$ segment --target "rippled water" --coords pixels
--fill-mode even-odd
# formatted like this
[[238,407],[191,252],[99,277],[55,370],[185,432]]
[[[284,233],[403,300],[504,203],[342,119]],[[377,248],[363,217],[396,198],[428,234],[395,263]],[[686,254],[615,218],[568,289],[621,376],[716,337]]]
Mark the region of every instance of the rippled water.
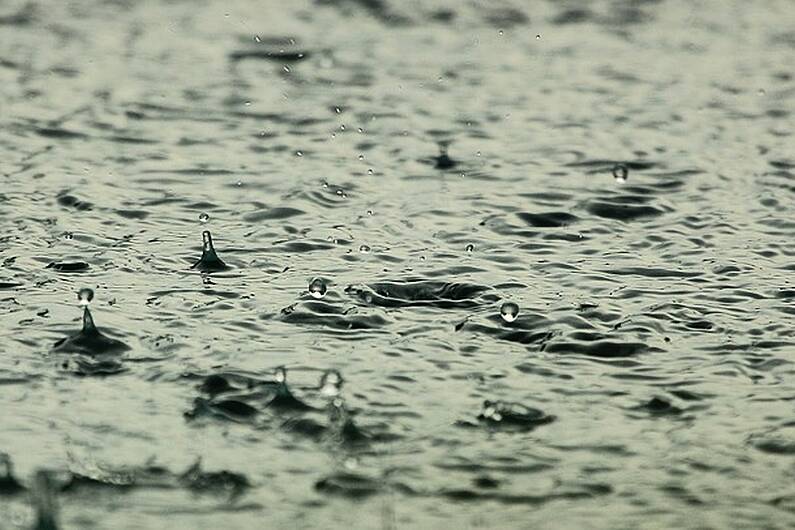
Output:
[[[793,132],[795,18],[790,2],[567,1],[563,2],[342,0],[5,2],[0,2],[0,396],[0,528],[78,528],[596,528],[791,528],[795,521],[794,255],[795,159]],[[99,330],[80,331],[83,312],[74,293],[85,286],[95,290],[90,311]],[[205,229],[212,233],[219,262],[197,266]]]

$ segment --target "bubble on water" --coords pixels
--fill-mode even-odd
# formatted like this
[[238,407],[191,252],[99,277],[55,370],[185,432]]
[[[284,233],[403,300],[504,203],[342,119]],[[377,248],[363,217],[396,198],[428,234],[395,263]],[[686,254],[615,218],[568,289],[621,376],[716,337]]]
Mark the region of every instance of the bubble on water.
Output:
[[466,252],[470,253],[474,251],[474,245],[472,244],[468,244],[465,249],[466,251]]
[[617,182],[622,183],[626,182],[628,177],[628,169],[626,165],[621,164],[617,164],[612,168],[612,173],[614,177]]
[[314,278],[310,283],[308,287],[308,291],[311,296],[316,299],[319,299],[324,297],[327,291],[327,285],[323,280],[319,278]]
[[202,212],[199,216],[199,221],[203,224],[208,222],[210,218],[209,214]]
[[501,305],[500,310],[501,315],[504,321],[511,323],[515,321],[518,316],[519,312],[519,307],[516,303],[512,302],[506,302]]
[[368,253],[372,250],[371,249],[368,245],[364,245],[364,244],[359,247],[359,252],[364,253]]
[[90,288],[83,288],[78,291],[77,295],[80,306],[87,306],[93,299],[94,295],[94,291]]
[[320,384],[320,392],[323,396],[331,398],[337,398],[340,394],[344,381],[340,373],[336,370],[331,369],[324,372],[321,377]]
[[286,368],[282,367],[278,367],[274,372],[274,376],[276,381],[281,384],[287,383],[286,382]]

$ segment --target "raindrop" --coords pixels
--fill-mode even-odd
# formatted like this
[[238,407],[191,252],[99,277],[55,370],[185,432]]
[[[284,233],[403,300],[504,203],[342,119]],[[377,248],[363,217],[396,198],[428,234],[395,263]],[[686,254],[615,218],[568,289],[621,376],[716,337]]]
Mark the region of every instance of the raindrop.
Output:
[[364,133],[363,127],[362,129],[361,127],[357,129],[359,133]]
[[314,278],[310,283],[308,287],[308,291],[311,296],[316,299],[319,299],[324,297],[327,291],[327,287],[325,282],[319,278]]
[[500,308],[500,312],[503,319],[504,320],[509,323],[515,321],[518,316],[519,312],[519,307],[516,303],[512,302],[504,302]]
[[290,66],[284,65],[283,67],[283,71],[289,73],[291,71],[289,67]]
[[299,150],[300,151],[296,151],[296,156],[301,157],[303,156],[303,152]]
[[77,295],[79,302],[80,306],[87,306],[93,300],[94,294],[93,290],[89,288],[83,288],[78,291]]
[[236,183],[237,188],[242,186],[242,181],[238,180]]
[[374,214],[373,210],[367,210],[367,212],[366,212],[368,216],[370,216],[374,215]]
[[328,370],[322,374],[320,381],[320,393],[324,396],[331,398],[336,398],[340,395],[342,386],[344,381],[340,373],[336,370]]
[[363,161],[365,157],[363,156],[365,155],[361,154],[358,156],[358,160]]
[[614,177],[617,182],[622,183],[626,182],[628,175],[628,169],[625,165],[621,164],[617,164],[612,168],[612,173]]
[[246,106],[250,106],[251,105],[251,101],[247,101],[243,104]]
[[343,130],[343,132],[346,128],[347,127],[343,124],[340,125],[340,130]]
[[504,31],[503,30],[499,30],[498,33],[500,36],[504,35]]
[[535,38],[538,40],[542,39],[541,38],[541,35],[539,34],[537,34]]
[[275,378],[278,383],[282,384],[286,383],[286,369],[283,367],[278,367],[275,371]]
[[335,107],[335,109],[334,109],[337,114],[340,114],[341,113],[341,109],[339,107]]
[[466,252],[470,253],[474,251],[474,245],[472,244],[468,244],[466,247]]
[[67,232],[64,234],[64,238],[68,240],[70,240],[74,237],[72,232]]
[[254,38],[255,42],[260,43],[262,42],[260,37],[259,35],[255,35]]
[[761,96],[762,96],[766,95],[766,91],[763,89],[759,89],[758,91],[758,95]]
[[359,251],[362,253],[369,253],[371,249],[368,245],[364,245],[364,244],[359,247]]
[[374,170],[371,168],[368,169],[368,174],[371,175],[375,174],[374,173]]
[[205,214],[204,212],[199,215],[199,221],[203,224],[208,222],[210,218],[210,217],[206,212]]

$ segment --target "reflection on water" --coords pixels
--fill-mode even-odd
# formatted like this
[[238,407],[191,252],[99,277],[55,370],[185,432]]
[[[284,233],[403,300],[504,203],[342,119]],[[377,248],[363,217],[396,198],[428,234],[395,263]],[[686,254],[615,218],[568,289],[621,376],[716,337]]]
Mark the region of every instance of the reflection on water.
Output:
[[787,528],[795,524],[793,374],[795,156],[792,150],[795,45],[790,2],[680,4],[664,1],[479,2],[368,0],[173,2],[10,0],[0,4],[0,333],[4,346],[0,360],[0,524],[15,528],[261,528],[423,528],[453,524],[471,528]]

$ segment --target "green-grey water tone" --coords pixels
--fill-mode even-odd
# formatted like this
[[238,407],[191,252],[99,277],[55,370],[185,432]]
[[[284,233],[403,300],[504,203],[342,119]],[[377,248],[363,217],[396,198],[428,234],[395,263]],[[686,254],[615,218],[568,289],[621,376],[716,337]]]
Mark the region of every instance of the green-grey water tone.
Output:
[[257,1],[1,0],[0,22],[0,454],[0,529],[418,528],[783,529],[795,526],[795,285],[795,144],[793,140],[795,13],[791,1],[567,1],[337,0]]

